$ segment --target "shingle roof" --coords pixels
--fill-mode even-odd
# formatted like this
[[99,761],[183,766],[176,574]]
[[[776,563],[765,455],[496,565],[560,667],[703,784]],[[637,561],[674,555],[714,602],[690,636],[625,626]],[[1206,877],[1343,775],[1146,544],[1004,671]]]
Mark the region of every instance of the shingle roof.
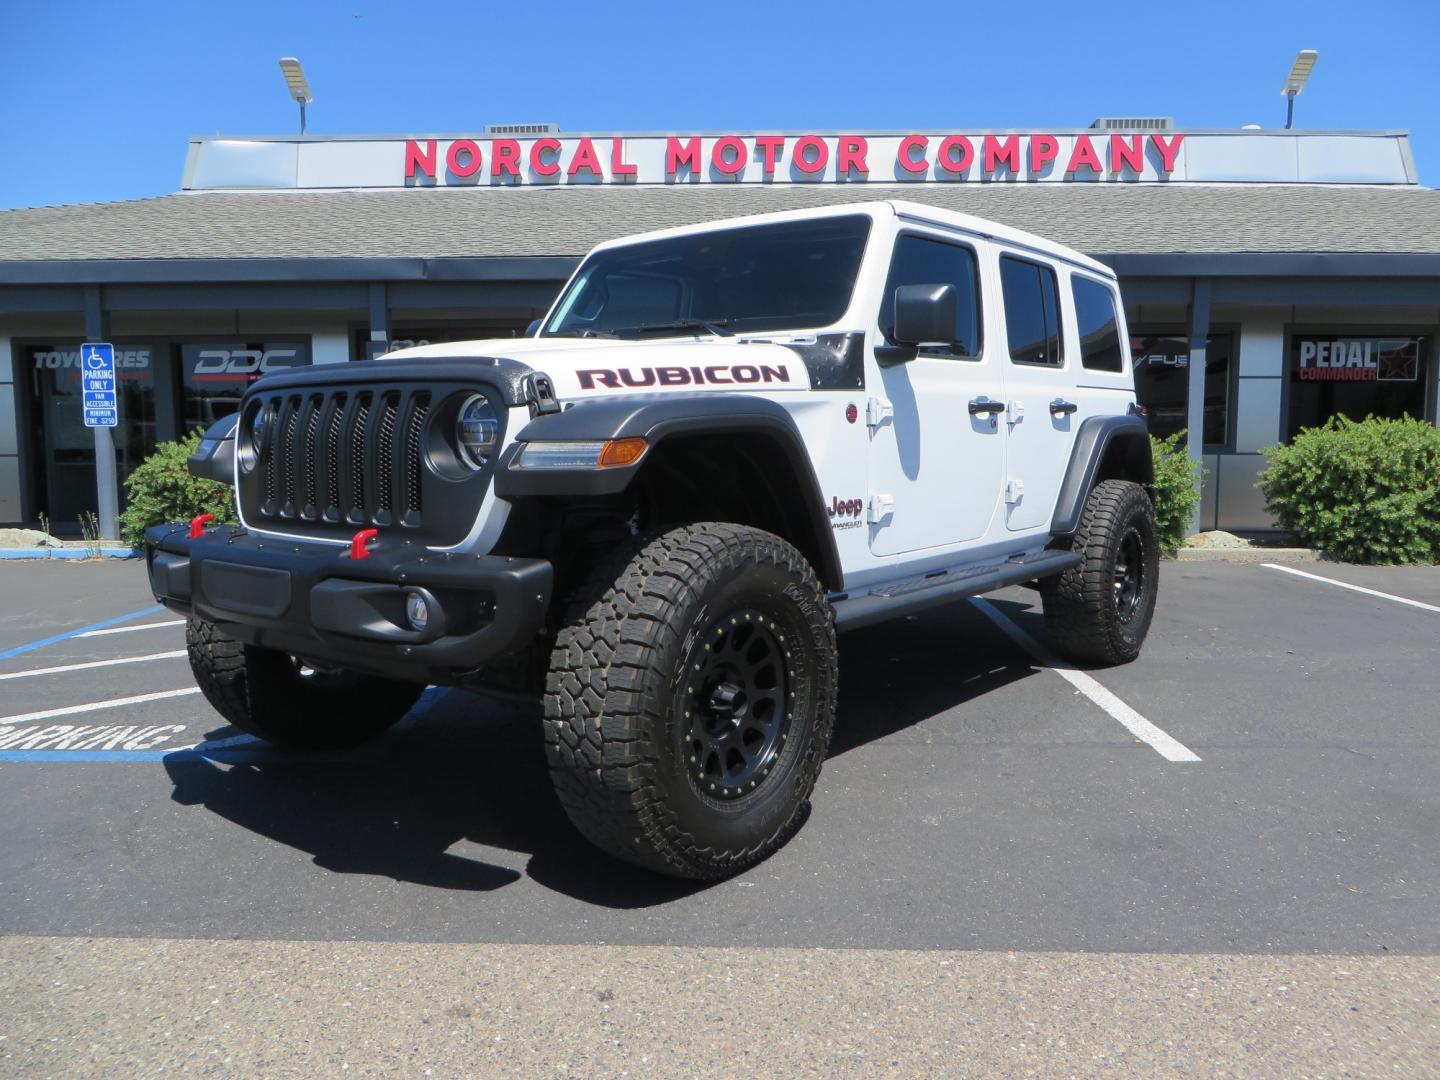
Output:
[[1293,186],[891,185],[871,183],[860,186],[732,185],[185,193],[138,201],[74,205],[0,212],[0,261],[131,259],[223,259],[375,257],[465,258],[522,255],[578,255],[603,239],[661,227],[761,212],[897,197],[958,210],[1029,230],[1096,255],[1199,253],[1440,253],[1440,192],[1415,188]]

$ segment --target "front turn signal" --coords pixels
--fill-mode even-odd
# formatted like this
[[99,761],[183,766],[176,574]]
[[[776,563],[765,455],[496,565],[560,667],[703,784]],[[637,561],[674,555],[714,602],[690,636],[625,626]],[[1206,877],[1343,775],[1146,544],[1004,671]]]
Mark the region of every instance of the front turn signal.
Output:
[[618,467],[630,465],[640,460],[647,448],[647,441],[642,437],[628,437],[606,441],[597,460],[598,468]]

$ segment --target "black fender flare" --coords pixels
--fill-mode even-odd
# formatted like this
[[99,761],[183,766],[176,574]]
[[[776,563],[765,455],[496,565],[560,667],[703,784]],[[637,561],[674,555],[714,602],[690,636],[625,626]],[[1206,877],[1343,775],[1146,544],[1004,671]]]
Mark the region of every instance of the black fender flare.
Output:
[[1140,482],[1148,488],[1153,485],[1154,475],[1147,426],[1143,417],[1133,414],[1088,417],[1081,423],[1072,447],[1070,459],[1060,490],[1052,520],[1051,534],[1058,537],[1071,537],[1077,530],[1085,501],[1096,480],[1101,465],[1110,447],[1118,441],[1137,440],[1143,449],[1137,459],[1141,473]]
[[[718,434],[762,434],[773,438],[805,497],[807,519],[822,564],[815,567],[823,581],[836,588],[842,579],[838,555],[814,468],[794,420],[786,409],[770,399],[729,394],[677,394],[582,400],[557,413],[539,416],[520,430],[513,445],[502,454],[495,477],[495,495],[510,501],[531,498],[580,497],[619,494],[627,489],[645,463],[668,438]],[[596,441],[639,436],[650,444],[645,457],[633,465],[608,468],[529,470],[514,467],[524,445],[533,441]]]

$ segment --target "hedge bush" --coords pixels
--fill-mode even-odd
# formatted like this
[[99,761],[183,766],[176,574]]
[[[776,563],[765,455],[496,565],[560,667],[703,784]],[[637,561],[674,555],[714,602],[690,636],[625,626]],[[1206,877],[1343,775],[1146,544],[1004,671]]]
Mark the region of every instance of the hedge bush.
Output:
[[1412,418],[1394,420],[1369,417],[1360,422],[1336,415],[1321,427],[1304,429],[1288,444],[1263,451],[1269,463],[1257,482],[1279,524],[1297,534],[1301,542],[1345,561],[1383,564],[1440,562],[1440,428]]
[[1153,496],[1160,546],[1163,554],[1173,556],[1188,536],[1201,495],[1202,466],[1190,460],[1185,442],[1185,432],[1181,431],[1163,439],[1150,436],[1155,473]]
[[146,527],[168,522],[187,521],[202,513],[213,513],[218,521],[237,521],[231,488],[225,484],[192,477],[186,469],[186,459],[194,452],[202,434],[198,429],[189,436],[176,441],[158,444],[155,451],[127,477],[128,505],[119,518],[122,540],[134,548],[141,547]]

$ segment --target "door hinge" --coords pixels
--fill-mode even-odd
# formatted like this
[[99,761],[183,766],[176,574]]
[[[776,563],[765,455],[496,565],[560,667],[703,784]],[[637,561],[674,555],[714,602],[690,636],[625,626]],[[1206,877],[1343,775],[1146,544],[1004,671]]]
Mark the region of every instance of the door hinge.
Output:
[[874,397],[869,397],[866,404],[866,418],[868,427],[874,428],[888,420],[893,418],[894,410],[892,403],[886,399]]
[[1024,491],[1024,486],[1023,481],[1016,479],[1010,479],[1007,483],[1004,490],[1005,503],[1012,505],[1019,503],[1023,499]]
[[1006,415],[1007,423],[1012,427],[1023,420],[1024,412],[1024,406],[1023,401],[1017,400],[1010,400],[1006,410]]
[[867,519],[868,523],[878,523],[893,515],[894,500],[892,495],[886,494],[873,494],[868,505]]

